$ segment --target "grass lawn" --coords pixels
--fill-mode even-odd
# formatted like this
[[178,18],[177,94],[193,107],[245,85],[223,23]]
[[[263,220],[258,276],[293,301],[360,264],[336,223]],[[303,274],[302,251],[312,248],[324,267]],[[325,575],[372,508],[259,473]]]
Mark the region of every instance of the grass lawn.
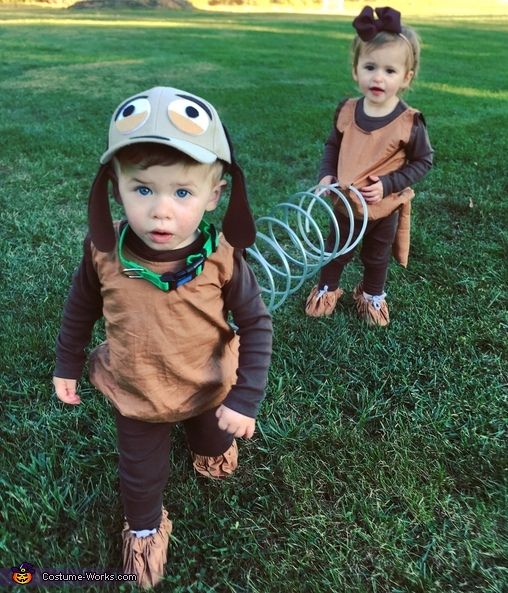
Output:
[[[424,112],[435,151],[435,168],[416,188],[411,259],[407,270],[392,264],[387,288],[393,321],[387,329],[367,330],[354,316],[350,294],[362,271],[356,261],[344,273],[345,300],[330,320],[309,320],[301,307],[312,280],[274,314],[274,353],[267,396],[253,441],[240,444],[241,466],[232,480],[217,484],[195,478],[180,430],[175,431],[172,474],[165,499],[174,527],[164,593],[269,593],[504,593],[508,586],[506,514],[506,312],[508,85],[506,75],[508,18],[477,21],[413,20],[424,41],[421,76],[406,99]],[[314,183],[321,152],[338,99],[355,91],[349,72],[350,17],[127,12],[109,14],[1,7],[0,11],[1,83],[0,134],[2,289],[0,295],[2,317],[0,379],[2,420],[0,568],[26,561],[40,567],[119,567],[122,514],[117,485],[114,425],[109,406],[84,378],[81,383],[82,406],[64,408],[53,395],[51,379],[60,314],[87,227],[86,199],[104,145],[111,110],[126,96],[159,83],[185,89],[210,99],[218,108],[234,139],[237,156],[245,169],[255,216]],[[93,344],[103,337],[99,326]]]

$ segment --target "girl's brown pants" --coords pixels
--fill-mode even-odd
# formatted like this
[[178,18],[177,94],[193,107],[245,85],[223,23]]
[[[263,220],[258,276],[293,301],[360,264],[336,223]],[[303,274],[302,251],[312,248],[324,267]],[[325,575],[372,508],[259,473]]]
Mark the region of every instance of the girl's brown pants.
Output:
[[[376,220],[368,221],[361,245],[360,257],[364,267],[363,284],[363,291],[371,295],[381,295],[384,290],[392,247],[397,229],[398,219],[398,211],[394,211],[390,216]],[[339,285],[340,277],[345,267],[354,256],[354,249],[333,260],[321,269],[319,284],[320,289],[327,285],[330,291],[337,289]],[[348,237],[350,229],[349,218],[335,211],[339,229],[339,247],[344,245]],[[330,224],[330,232],[326,240],[325,247],[327,251],[331,251],[335,243],[335,227]],[[362,227],[362,220],[355,220],[352,242],[357,238]]]

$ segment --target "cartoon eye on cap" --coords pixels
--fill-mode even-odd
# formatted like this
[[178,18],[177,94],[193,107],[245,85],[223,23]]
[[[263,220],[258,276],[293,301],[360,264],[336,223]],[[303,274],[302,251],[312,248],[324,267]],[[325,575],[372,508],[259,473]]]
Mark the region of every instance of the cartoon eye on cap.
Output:
[[205,104],[199,103],[192,99],[183,96],[171,102],[168,107],[168,115],[172,123],[180,130],[191,135],[200,135],[206,132],[211,122],[211,113]]
[[115,117],[115,126],[118,132],[125,134],[132,132],[144,124],[150,115],[151,108],[149,100],[145,97],[137,97],[130,100],[119,108]]

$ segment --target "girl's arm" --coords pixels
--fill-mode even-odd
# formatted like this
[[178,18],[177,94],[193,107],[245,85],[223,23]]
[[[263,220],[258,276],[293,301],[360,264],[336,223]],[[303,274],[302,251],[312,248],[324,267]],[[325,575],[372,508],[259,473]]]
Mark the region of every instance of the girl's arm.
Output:
[[331,182],[336,181],[338,158],[342,138],[342,134],[334,127],[333,127],[325,143],[325,144],[318,174],[320,184],[328,184],[326,180],[331,180]]
[[386,196],[392,193],[399,192],[415,183],[425,176],[431,168],[433,163],[433,150],[430,143],[424,119],[421,114],[416,114],[412,130],[409,141],[406,147],[407,164],[400,169],[389,174],[380,177],[383,187],[383,195]]
[[320,165],[318,177],[320,184],[325,185],[336,181],[338,158],[342,140],[342,134],[336,129],[336,124],[340,111],[347,100],[347,98],[339,102],[334,114],[332,128],[326,141],[325,144]]

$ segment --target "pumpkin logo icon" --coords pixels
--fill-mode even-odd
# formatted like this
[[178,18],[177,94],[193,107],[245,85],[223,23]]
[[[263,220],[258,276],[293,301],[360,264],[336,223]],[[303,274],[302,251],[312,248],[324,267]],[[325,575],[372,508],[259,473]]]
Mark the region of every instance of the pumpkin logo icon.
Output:
[[17,567],[11,568],[11,577],[12,581],[16,583],[21,585],[25,585],[31,582],[34,574],[35,574],[35,569],[29,562],[24,562]]

